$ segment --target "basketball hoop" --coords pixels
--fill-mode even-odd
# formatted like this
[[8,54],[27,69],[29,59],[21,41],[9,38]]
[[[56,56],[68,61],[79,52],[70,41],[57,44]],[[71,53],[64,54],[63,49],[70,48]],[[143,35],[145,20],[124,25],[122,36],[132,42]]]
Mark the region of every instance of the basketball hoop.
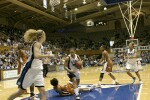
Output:
[[[124,2],[120,3],[118,3],[122,16],[127,29],[129,34],[130,38],[134,38],[134,37],[136,30],[139,18],[140,13],[143,0],[131,0],[133,1],[129,1],[125,3]],[[134,7],[135,4],[139,2],[140,3],[138,11],[137,8]],[[126,7],[126,9],[125,10],[122,8]],[[134,13],[134,17],[133,15]]]
[[126,45],[128,48],[129,44],[129,43],[134,42],[134,45],[135,47],[139,45],[139,43],[138,39],[133,39],[135,38],[131,39],[133,38],[129,39],[126,40]]
[[50,0],[49,3],[51,7],[52,12],[55,12],[54,7],[60,4],[60,0]]

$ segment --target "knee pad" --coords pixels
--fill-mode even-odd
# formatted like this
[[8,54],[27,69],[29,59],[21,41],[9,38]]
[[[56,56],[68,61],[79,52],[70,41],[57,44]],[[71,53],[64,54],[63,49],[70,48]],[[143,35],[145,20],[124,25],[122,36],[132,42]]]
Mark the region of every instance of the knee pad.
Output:
[[107,72],[108,75],[112,73],[111,72]]

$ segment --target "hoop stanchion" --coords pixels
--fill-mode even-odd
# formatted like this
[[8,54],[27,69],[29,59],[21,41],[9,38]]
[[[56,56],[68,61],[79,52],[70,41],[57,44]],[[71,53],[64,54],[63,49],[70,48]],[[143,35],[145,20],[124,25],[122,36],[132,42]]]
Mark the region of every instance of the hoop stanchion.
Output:
[[[136,30],[139,18],[140,13],[143,0],[135,0],[133,1],[129,1],[125,3],[124,2],[120,3],[118,3],[122,16],[127,29],[130,37],[132,38],[130,39],[134,39],[134,37]],[[134,5],[138,2],[140,2],[139,9],[135,8]],[[122,9],[125,7],[126,7],[126,9]]]

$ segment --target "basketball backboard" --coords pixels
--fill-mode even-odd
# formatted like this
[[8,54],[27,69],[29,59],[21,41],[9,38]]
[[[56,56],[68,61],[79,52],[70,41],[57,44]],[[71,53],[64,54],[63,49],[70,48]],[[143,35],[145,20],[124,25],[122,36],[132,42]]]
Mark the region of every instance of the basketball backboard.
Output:
[[126,46],[128,46],[130,42],[134,42],[134,46],[138,46],[139,44],[138,39],[127,39],[126,42]]

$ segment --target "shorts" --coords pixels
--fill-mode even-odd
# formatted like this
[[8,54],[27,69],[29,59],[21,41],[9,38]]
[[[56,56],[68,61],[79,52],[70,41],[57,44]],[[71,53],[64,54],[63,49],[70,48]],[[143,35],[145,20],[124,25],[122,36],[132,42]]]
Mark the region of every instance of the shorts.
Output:
[[134,70],[135,72],[139,71],[139,65],[138,67],[137,63],[128,63],[127,61],[126,65],[126,69],[129,70]]
[[80,79],[80,72],[76,72],[74,73],[69,73],[67,74],[70,79],[72,79],[74,76],[76,79]]
[[20,88],[24,90],[29,87],[34,83],[35,87],[44,87],[44,83],[43,72],[42,68],[41,70],[33,68],[27,67],[32,64],[29,64],[33,62],[28,62],[24,68],[19,79],[18,78],[17,84],[19,87]]
[[101,73],[109,72],[113,72],[112,71],[113,64],[111,60],[108,66],[108,62],[105,62],[104,65],[103,70],[102,68]]
[[48,64],[43,64],[43,71],[49,72],[48,71]]

